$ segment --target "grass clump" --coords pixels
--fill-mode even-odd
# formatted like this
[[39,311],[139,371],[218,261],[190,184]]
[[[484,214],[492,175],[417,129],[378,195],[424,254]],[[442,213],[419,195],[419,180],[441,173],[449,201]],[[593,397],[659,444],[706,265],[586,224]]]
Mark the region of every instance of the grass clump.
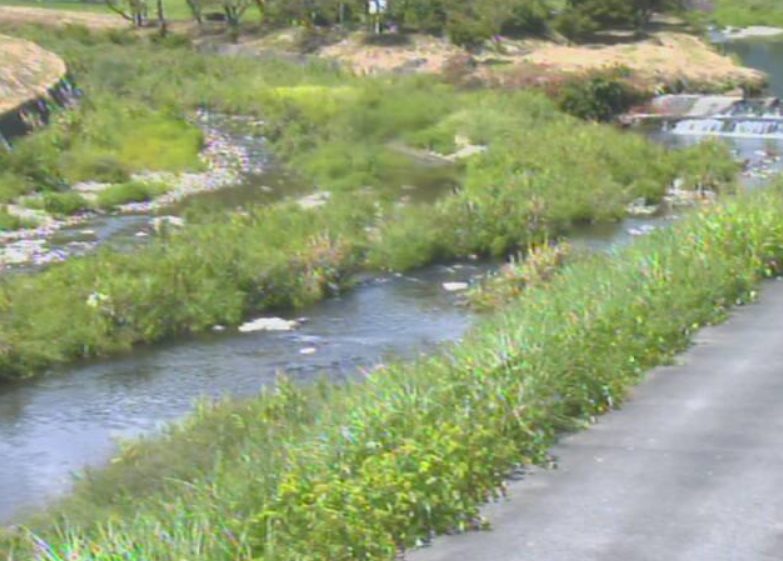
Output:
[[74,192],[45,192],[42,196],[41,203],[42,209],[49,213],[58,216],[67,216],[77,214],[91,208],[90,203],[81,194]]
[[167,192],[169,188],[167,185],[159,183],[150,183],[135,181],[111,186],[105,190],[100,192],[97,199],[97,206],[102,209],[106,210],[110,210],[127,203],[149,201]]
[[468,293],[468,300],[471,306],[485,310],[498,310],[511,301],[519,297],[525,291],[550,282],[570,260],[574,259],[572,246],[568,242],[564,241],[556,244],[545,244],[533,247],[526,253],[513,258],[497,272],[489,275],[477,286]]
[[[699,213],[668,230],[658,232],[619,253],[574,262],[545,284],[531,288],[481,325],[460,344],[417,362],[391,365],[356,384],[298,387],[284,380],[255,400],[203,404],[194,416],[157,438],[128,444],[113,465],[80,481],[74,494],[54,510],[50,517],[30,522],[38,541],[54,557],[101,561],[132,554],[162,561],[185,558],[193,560],[389,560],[433,534],[476,527],[480,505],[502,493],[503,479],[522,464],[545,461],[548,449],[562,431],[585,426],[595,416],[617,405],[648,368],[665,362],[687,346],[697,328],[723,319],[729,307],[753,299],[759,278],[780,273],[783,260],[783,191],[737,198]],[[0,547],[22,559],[37,546],[25,532],[5,538]]]
[[11,231],[16,230],[23,227],[23,221],[17,216],[8,212],[7,208],[3,206],[0,206],[0,232],[7,231]]

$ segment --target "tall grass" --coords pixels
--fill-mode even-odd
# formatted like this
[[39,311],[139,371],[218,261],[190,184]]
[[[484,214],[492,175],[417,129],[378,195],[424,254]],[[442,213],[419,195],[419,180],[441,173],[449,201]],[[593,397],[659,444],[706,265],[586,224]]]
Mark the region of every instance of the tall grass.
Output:
[[464,342],[418,362],[392,365],[368,375],[363,382],[340,387],[324,383],[302,388],[285,381],[252,401],[205,404],[191,417],[161,437],[127,444],[119,458],[106,468],[84,477],[71,497],[29,525],[36,538],[23,531],[0,542],[9,559],[56,559],[104,561],[130,555],[153,560],[388,560],[434,534],[480,525],[478,506],[503,492],[503,479],[521,465],[543,461],[560,431],[586,426],[595,416],[619,404],[648,368],[666,361],[688,345],[691,334],[705,324],[722,320],[730,306],[753,299],[759,278],[780,273],[783,262],[783,191],[740,198],[706,210],[667,231],[661,231],[618,254],[576,261],[545,285],[527,291],[500,314],[479,325]]

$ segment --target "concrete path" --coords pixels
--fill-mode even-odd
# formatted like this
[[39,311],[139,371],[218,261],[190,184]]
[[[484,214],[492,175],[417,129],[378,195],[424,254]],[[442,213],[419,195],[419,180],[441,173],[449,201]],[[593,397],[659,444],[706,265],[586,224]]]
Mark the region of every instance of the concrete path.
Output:
[[737,310],[726,324],[700,332],[694,347],[680,358],[677,366],[656,369],[633,394],[622,410],[610,413],[589,430],[565,438],[553,451],[560,467],[555,470],[535,470],[511,487],[511,498],[485,508],[494,530],[439,539],[430,547],[408,554],[408,561],[783,561],[783,282],[769,282],[764,288],[760,302]]

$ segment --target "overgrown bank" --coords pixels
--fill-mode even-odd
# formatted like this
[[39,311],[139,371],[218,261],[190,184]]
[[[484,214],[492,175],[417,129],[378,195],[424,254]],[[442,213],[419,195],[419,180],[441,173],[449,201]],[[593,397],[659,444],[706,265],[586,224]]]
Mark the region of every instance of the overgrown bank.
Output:
[[[183,153],[180,145],[190,146],[188,133],[173,134],[164,152],[141,131],[169,130],[185,111],[206,105],[223,111],[263,114],[268,136],[278,154],[318,186],[335,194],[325,207],[309,211],[287,204],[230,214],[197,217],[181,232],[171,232],[143,251],[131,255],[104,253],[56,266],[39,275],[4,279],[0,284],[0,378],[20,378],[65,361],[127,350],[133,345],[205,330],[216,324],[232,325],[259,311],[306,304],[345,287],[356,269],[403,269],[470,255],[503,255],[568,230],[573,224],[621,218],[633,199],[659,200],[676,177],[688,188],[722,189],[731,182],[737,168],[724,146],[710,143],[682,152],[670,152],[639,137],[563,115],[542,93],[458,89],[431,77],[354,78],[326,66],[299,67],[279,62],[215,58],[196,53],[181,45],[152,45],[133,37],[61,31],[38,37],[69,59],[90,99],[77,114],[65,114],[52,128],[24,141],[9,158],[8,176],[14,181],[58,178],[71,169],[64,164],[101,161],[107,150],[158,159]],[[402,205],[394,198],[418,164],[394,148],[399,143],[449,154],[465,143],[487,149],[459,165],[462,188],[434,205]]]
[[783,27],[783,5],[777,0],[714,0],[714,12],[712,16],[715,21],[721,25],[738,27],[759,25]]
[[131,556],[154,560],[355,560],[388,559],[436,533],[476,526],[479,505],[502,492],[502,480],[520,465],[545,460],[547,449],[561,431],[578,427],[620,402],[646,369],[665,361],[688,344],[690,335],[701,326],[724,318],[728,307],[753,298],[759,278],[780,273],[783,253],[783,191],[777,190],[729,201],[706,210],[611,257],[596,257],[570,265],[546,286],[529,291],[459,345],[418,363],[394,365],[372,373],[360,385],[299,388],[285,382],[255,400],[202,406],[197,414],[162,438],[128,445],[117,462],[80,482],[76,494],[34,525],[35,538],[23,531],[2,541],[7,559],[65,559],[103,561]]

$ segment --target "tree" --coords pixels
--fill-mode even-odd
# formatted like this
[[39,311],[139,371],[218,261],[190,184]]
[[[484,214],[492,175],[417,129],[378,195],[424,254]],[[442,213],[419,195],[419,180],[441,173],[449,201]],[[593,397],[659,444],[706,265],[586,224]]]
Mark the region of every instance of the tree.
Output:
[[148,6],[146,0],[105,0],[107,6],[113,11],[117,13],[137,27],[141,27],[146,24],[148,16]]

